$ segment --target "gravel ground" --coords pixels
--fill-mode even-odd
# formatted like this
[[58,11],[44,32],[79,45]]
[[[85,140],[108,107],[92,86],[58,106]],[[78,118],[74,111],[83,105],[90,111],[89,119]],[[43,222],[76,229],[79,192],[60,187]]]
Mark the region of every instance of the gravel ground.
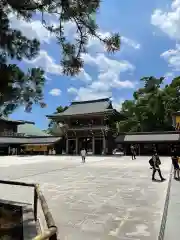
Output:
[[[132,161],[130,157],[126,156],[122,157],[88,157],[86,163],[82,165],[80,157],[76,156],[72,157],[68,156],[39,156],[25,157],[9,156],[7,157],[0,157],[0,173],[1,179],[35,182],[39,183],[47,201],[59,230],[58,236],[62,240],[114,240],[118,239],[125,240],[142,240],[146,239],[151,240],[157,238],[161,221],[166,193],[171,165],[171,160],[167,157],[162,157],[162,173],[168,181],[162,182],[151,182],[151,171],[149,167],[148,161],[151,157],[137,157],[137,159]],[[32,189],[19,187],[13,187],[5,185],[0,185],[0,198],[20,201],[33,202],[33,194]]]

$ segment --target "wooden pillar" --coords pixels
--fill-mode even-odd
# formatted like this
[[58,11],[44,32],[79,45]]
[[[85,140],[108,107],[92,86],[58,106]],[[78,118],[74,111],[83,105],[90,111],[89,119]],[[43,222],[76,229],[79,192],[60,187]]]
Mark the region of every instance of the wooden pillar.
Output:
[[8,150],[8,155],[12,154],[11,153],[11,147],[9,145]]
[[106,140],[104,135],[103,137],[103,150],[104,156],[106,153]]
[[70,153],[69,152],[69,141],[67,137],[66,139],[66,154]]
[[75,142],[76,140],[76,154],[78,154],[78,139],[77,136]]
[[125,143],[124,148],[124,154],[126,157],[127,151],[127,145]]
[[94,156],[95,153],[95,139],[93,135],[92,140],[92,152]]

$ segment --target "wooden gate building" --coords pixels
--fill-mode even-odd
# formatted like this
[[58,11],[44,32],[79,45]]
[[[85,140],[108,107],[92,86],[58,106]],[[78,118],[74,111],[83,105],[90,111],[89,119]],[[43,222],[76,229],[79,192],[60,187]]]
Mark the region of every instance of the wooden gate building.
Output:
[[102,99],[87,101],[80,101],[72,102],[70,106],[64,112],[52,115],[47,115],[48,118],[53,120],[57,123],[63,124],[67,126],[67,130],[65,133],[65,142],[66,150],[65,150],[67,154],[79,154],[80,150],[84,147],[89,153],[96,154],[111,154],[115,144],[113,135],[116,131],[116,122],[120,120],[122,116],[113,108],[111,100],[108,98],[104,98],[106,99]]

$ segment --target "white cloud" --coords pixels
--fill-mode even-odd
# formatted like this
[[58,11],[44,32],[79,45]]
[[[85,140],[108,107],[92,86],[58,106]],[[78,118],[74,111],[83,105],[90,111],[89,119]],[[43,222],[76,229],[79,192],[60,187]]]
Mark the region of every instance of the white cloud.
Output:
[[123,81],[119,79],[122,72],[131,71],[133,71],[135,68],[132,64],[127,61],[119,61],[111,59],[107,57],[103,54],[99,54],[95,55],[97,56],[93,56],[89,54],[82,54],[82,57],[86,65],[91,65],[96,68],[98,74],[96,79],[84,87],[80,87],[79,89],[73,88],[72,87],[67,90],[67,92],[76,96],[76,100],[85,100],[109,97],[112,95],[112,90],[115,89],[130,88],[134,88],[136,84],[136,82],[132,82],[128,80]]
[[111,101],[112,99],[113,108],[114,108],[118,111],[120,111],[122,107],[122,105],[124,101],[124,99],[121,99],[121,98],[117,100],[117,99],[112,98]]
[[[39,53],[39,54],[35,59],[31,60],[24,59],[24,61],[35,66],[36,67],[40,67],[45,70],[46,74],[47,73],[58,75],[62,75],[62,66],[61,68],[60,64],[57,64],[54,59],[50,56],[48,54],[45,50],[41,50]],[[82,81],[88,82],[92,80],[91,76],[87,73],[86,73],[84,69],[81,69],[80,73],[75,77],[79,79]]]
[[133,88],[135,84],[135,83],[128,80],[122,82],[119,78],[121,73],[124,72],[129,71],[133,71],[135,68],[132,64],[127,61],[119,61],[111,59],[107,57],[103,54],[102,53],[100,54],[95,55],[97,56],[92,56],[89,54],[83,54],[82,56],[85,63],[96,67],[98,72],[98,76],[96,81],[93,81],[92,85],[90,85],[91,88],[96,89],[103,89],[108,91],[113,88]]
[[[12,28],[20,30],[27,38],[31,39],[35,38],[39,40],[40,42],[45,43],[50,43],[51,40],[55,38],[55,35],[50,33],[42,24],[42,21],[38,20],[32,20],[29,22],[26,21],[21,18],[17,18],[15,15],[11,14],[9,15],[10,23]],[[77,36],[77,31],[76,24],[73,22],[69,21],[64,24],[64,33],[67,38],[71,40],[75,39],[76,34]],[[105,51],[104,44],[101,43],[98,38],[92,37],[88,39],[88,45],[87,47],[94,50],[94,51],[103,52]],[[140,44],[135,41],[123,36],[121,38],[122,43],[123,43],[135,49],[139,49],[140,48]],[[51,20],[54,19],[49,17],[45,19],[49,25],[57,26],[59,24],[57,19]],[[111,36],[110,32],[99,32],[99,35],[103,38]],[[37,16],[39,16],[38,13]]]
[[[129,62],[125,61],[119,61],[113,60],[105,56],[105,54],[101,53],[94,57],[88,54],[82,54],[85,64],[89,64],[97,67],[97,68],[100,73],[98,80],[105,79],[109,80],[112,76],[113,78],[112,88],[114,86],[124,87],[125,85],[130,87],[131,83],[125,82],[118,82],[118,76],[120,72],[124,72],[129,70],[133,70],[134,68]],[[17,19],[15,15],[10,15],[11,22],[11,26],[22,31],[22,33],[30,39],[35,38],[42,42],[49,43],[54,37],[54,35],[51,35],[42,25],[41,21],[37,20],[32,21],[28,23],[22,19]],[[62,68],[59,63],[56,63],[54,59],[44,50],[41,50],[39,54],[35,59],[31,60],[23,59],[28,63],[33,65],[44,69],[46,73],[61,75],[62,73]],[[76,34],[75,23],[71,22],[67,22],[64,27],[65,35],[70,38]],[[80,73],[75,77],[71,79],[78,79],[88,83],[92,81],[92,77],[83,69],[81,69]],[[103,48],[103,44],[97,39],[91,38],[88,43],[88,48],[92,47],[94,48],[98,47]],[[135,48],[139,48],[139,44],[137,44],[133,41],[127,38],[122,37],[122,41],[131,46]],[[106,37],[110,35],[109,31],[108,32],[100,33],[102,37]],[[55,19],[53,20],[49,19],[48,22],[53,21],[52,24],[54,25],[58,24]]]
[[49,91],[49,93],[50,95],[55,96],[60,96],[61,94],[61,90],[56,88],[52,89]]
[[[170,7],[169,11],[164,11],[160,9],[156,9],[152,15],[151,18],[151,23],[155,26],[157,27],[163,32],[169,36],[169,38],[173,39],[179,42],[180,38],[180,0],[173,0]],[[180,71],[180,45],[178,44],[177,43],[174,49],[170,49],[162,53],[161,56],[166,62],[167,60],[168,65],[171,69],[170,70],[171,72],[165,74],[166,79],[174,77],[174,75],[173,71]]]
[[157,27],[171,38],[173,39],[180,40],[180,0],[174,0],[172,2],[170,11],[164,11],[160,9],[156,9],[153,13],[151,17],[151,23],[155,26]]
[[[119,80],[119,76],[121,72],[132,71],[134,70],[134,66],[130,63],[127,61],[119,61],[108,58],[103,54],[98,54],[97,56],[93,57],[91,55],[87,54],[83,54],[82,56],[84,60],[85,64],[89,64],[94,66],[97,67],[98,73],[99,71],[98,80],[96,81],[104,82],[104,84],[107,84],[106,88],[112,88],[114,87],[121,88],[123,87],[132,88],[135,84],[129,81],[130,80],[122,81]],[[50,56],[49,56],[47,52],[43,50],[42,49],[36,59],[30,60],[25,59],[24,61],[37,67],[41,67],[47,73],[58,75],[62,75],[62,67],[54,61],[54,59]],[[73,79],[78,79],[87,83],[91,82],[92,81],[92,77],[83,69],[81,69],[80,73]]]
[[140,49],[141,47],[141,45],[135,41],[126,37],[122,36],[121,39],[122,43],[126,44],[131,47],[135,49]]
[[44,76],[47,81],[51,81],[52,79],[48,76],[45,74]]
[[[101,42],[98,38],[94,37],[90,37],[88,40],[88,44],[87,47],[94,52],[100,53],[101,52],[105,52],[105,48],[103,43],[101,43]],[[102,32],[98,33],[101,38],[105,38],[110,36],[110,33],[108,32],[100,33]]]
[[78,92],[78,90],[76,88],[72,87],[71,87],[67,89],[67,92],[71,94],[75,94],[75,96]]
[[89,89],[90,88],[97,91],[108,91],[114,88],[120,89],[121,88],[134,88],[135,84],[132,82],[128,80],[122,81],[120,81],[115,73],[109,71],[109,72],[104,73],[100,73],[98,77],[98,80],[92,82],[92,83],[93,84],[89,85]]
[[49,56],[47,52],[43,50],[41,50],[39,54],[36,59],[30,60],[24,59],[24,61],[37,67],[41,67],[43,69],[48,73],[59,75],[62,73],[62,69],[60,65],[55,63],[54,59],[50,56]]
[[162,57],[168,62],[169,67],[171,67],[173,71],[180,71],[180,45],[178,44],[176,44],[176,48],[175,49],[171,49],[162,53],[161,56]]
[[[55,39],[55,35],[51,33],[42,25],[42,21],[40,20],[32,20],[29,22],[26,21],[21,18],[17,18],[15,15],[11,14],[9,15],[10,23],[11,27],[15,29],[20,30],[23,34],[25,36],[30,39],[36,38],[37,39],[42,43],[47,43],[49,44],[51,40]],[[69,38],[71,38],[76,32],[75,23],[69,21],[64,24],[64,34]],[[46,22],[50,25],[55,27],[59,25],[57,18],[55,18],[52,21],[53,17],[46,14],[48,17],[47,19],[46,17]],[[37,16],[39,16],[41,17],[38,13]]]
[[74,22],[68,21],[70,22],[66,22],[64,25],[64,31],[65,37],[66,35],[69,39],[69,37],[73,39],[75,34],[76,34],[76,29],[77,31],[76,26],[76,24]]
[[164,77],[167,79],[171,78],[170,79],[174,78],[174,76],[175,76],[173,72],[167,72],[168,73],[165,73]]
[[172,81],[175,77],[175,73],[171,72],[168,72],[164,74],[165,82],[164,80],[163,86],[168,84],[172,82]]
[[[128,81],[120,81],[114,82],[113,77],[111,80],[107,81],[101,81],[97,80],[92,82],[91,84],[84,87],[80,87],[79,89],[72,87],[70,87],[67,91],[69,94],[74,95],[76,100],[88,100],[101,98],[110,97],[112,96],[112,89],[114,88],[119,89],[124,87],[125,88],[130,88],[134,87],[134,84],[131,82],[127,80]],[[118,101],[114,101],[114,103],[117,107],[117,104],[120,105],[120,100]]]
[[[99,39],[95,38],[96,37],[91,37],[90,39],[89,37],[88,44],[88,49],[89,47],[91,51],[92,50],[98,53],[105,52],[106,50],[103,43],[100,42]],[[121,43],[126,45],[135,49],[140,49],[141,45],[135,41],[126,37],[122,36],[121,37]],[[112,34],[109,32],[99,32],[100,37],[103,38],[109,37]]]
[[99,82],[102,83],[109,88],[134,88],[135,84],[135,83],[128,80],[123,81],[119,80],[118,74],[115,74],[117,73],[110,70],[104,73],[100,73],[98,77]]
[[43,28],[42,22],[38,20],[34,20],[29,22],[24,21],[22,18],[18,19],[17,18],[16,16],[11,14],[12,15],[9,15],[11,27],[13,28],[21,31],[23,35],[30,39],[36,38],[37,39],[41,42],[49,43],[52,38],[54,38],[54,37],[44,26]]
[[[122,82],[119,78],[120,72],[133,71],[135,67],[127,61],[119,61],[108,58],[104,53],[100,53],[95,56],[91,56],[90,54],[82,54],[83,59],[85,64],[94,66],[97,70],[98,74],[96,81],[93,81],[92,77],[82,68],[80,72],[77,76],[71,79],[78,79],[85,82],[85,83],[90,84],[87,88],[83,89],[83,91],[86,91],[88,95],[94,97],[97,93],[103,96],[107,96],[113,88],[133,88],[135,84],[128,80]],[[37,38],[41,42],[49,43],[54,37],[54,35],[51,35],[42,25],[41,21],[37,20],[32,21],[29,23],[21,19],[17,19],[14,15],[10,15],[11,22],[11,26],[22,31],[22,33],[30,39]],[[48,74],[62,75],[62,68],[59,63],[56,63],[54,59],[45,50],[41,50],[38,55],[35,59],[31,60],[24,59],[25,62],[30,64],[36,67],[40,67],[45,70],[46,74],[45,76],[48,81],[47,73]],[[64,27],[66,36],[69,37],[75,36],[76,32],[75,24],[72,22],[67,22]],[[88,43],[88,47],[90,52],[90,48],[101,48],[101,52],[104,52],[103,45],[98,39],[90,38]],[[122,37],[122,42],[136,49],[140,48],[139,44],[125,37]],[[102,37],[106,37],[110,35],[109,31],[101,34]],[[55,19],[54,19],[52,24],[56,25],[57,23]],[[52,21],[51,19],[48,21]]]
[[92,77],[82,68],[79,74],[77,75],[75,79],[80,79],[82,81],[87,82],[91,82],[92,81]]
[[83,58],[85,64],[94,65],[98,67],[99,71],[104,72],[104,71],[108,71],[110,69],[114,70],[112,71],[117,73],[124,72],[130,70],[134,70],[135,68],[132,64],[127,61],[119,61],[111,59],[105,56],[106,55],[101,53],[94,56],[89,55],[91,54],[82,54],[82,58]]
[[[122,106],[122,104],[124,101],[125,100],[121,98],[119,99],[114,99],[113,97],[111,98],[112,94],[110,91],[99,91],[99,89],[95,89],[82,87],[78,89],[72,87],[68,89],[68,93],[73,94],[71,95],[76,95],[75,100],[79,101],[92,100],[103,98],[110,97],[111,99],[112,100],[113,108],[114,108],[118,111],[120,111]],[[97,83],[96,81],[95,83]]]
[[111,92],[106,91],[102,91],[102,92],[97,90],[86,87],[81,87],[75,91],[75,88],[73,93],[73,91],[70,91],[70,93],[76,94],[75,100],[81,101],[90,100],[98,99],[103,98],[109,97],[111,96]]

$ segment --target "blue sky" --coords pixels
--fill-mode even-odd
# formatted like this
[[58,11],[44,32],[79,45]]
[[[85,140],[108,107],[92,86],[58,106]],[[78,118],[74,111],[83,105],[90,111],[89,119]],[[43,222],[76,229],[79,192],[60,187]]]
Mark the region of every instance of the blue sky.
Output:
[[[169,83],[173,76],[179,75],[180,67],[180,45],[178,44],[180,37],[180,0],[153,0],[149,1],[139,0],[128,0],[124,1],[114,0],[102,0],[100,9],[96,16],[97,23],[99,24],[99,33],[105,36],[113,32],[119,32],[122,38],[121,50],[114,55],[108,55],[101,44],[94,39],[90,39],[88,45],[88,54],[83,55],[83,59],[85,63],[84,68],[78,76],[71,78],[61,75],[60,58],[60,48],[56,43],[55,38],[48,33],[42,26],[38,16],[29,24],[12,16],[12,27],[21,29],[26,36],[30,38],[37,37],[41,43],[41,50],[39,56],[35,59],[31,61],[24,60],[21,66],[25,69],[29,67],[40,66],[45,70],[47,79],[44,91],[45,102],[48,104],[44,110],[37,106],[33,107],[32,113],[25,113],[23,108],[18,109],[12,114],[11,118],[15,119],[28,120],[34,121],[39,128],[44,129],[48,126],[48,121],[45,115],[53,113],[58,105],[69,105],[72,100],[86,100],[105,97],[111,97],[115,108],[119,108],[124,100],[132,98],[133,93],[140,85],[140,78],[144,76],[166,76],[166,82]],[[73,37],[75,33],[75,29],[73,23],[67,23],[65,26],[66,36]],[[56,17],[48,17],[49,21],[56,22]]]

